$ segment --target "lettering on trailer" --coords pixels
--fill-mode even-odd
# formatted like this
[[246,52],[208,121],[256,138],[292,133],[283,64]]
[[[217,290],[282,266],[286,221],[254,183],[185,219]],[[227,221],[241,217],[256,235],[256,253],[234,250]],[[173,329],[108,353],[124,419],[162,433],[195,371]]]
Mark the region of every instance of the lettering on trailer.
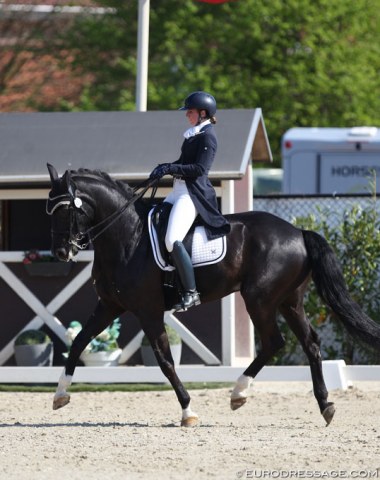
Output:
[[345,165],[341,166],[331,166],[331,175],[341,177],[367,177],[372,175],[373,171],[375,171],[377,175],[380,173],[380,166],[375,165],[371,166],[363,166],[353,165],[351,166]]

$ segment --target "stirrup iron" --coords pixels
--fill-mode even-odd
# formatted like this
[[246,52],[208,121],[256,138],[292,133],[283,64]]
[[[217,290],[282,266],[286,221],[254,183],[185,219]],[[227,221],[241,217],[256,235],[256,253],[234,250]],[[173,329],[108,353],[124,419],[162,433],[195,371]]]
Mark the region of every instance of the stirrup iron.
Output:
[[195,290],[191,291],[187,291],[183,293],[182,297],[181,302],[173,306],[173,307],[176,312],[186,311],[191,307],[199,305],[201,302],[199,293]]

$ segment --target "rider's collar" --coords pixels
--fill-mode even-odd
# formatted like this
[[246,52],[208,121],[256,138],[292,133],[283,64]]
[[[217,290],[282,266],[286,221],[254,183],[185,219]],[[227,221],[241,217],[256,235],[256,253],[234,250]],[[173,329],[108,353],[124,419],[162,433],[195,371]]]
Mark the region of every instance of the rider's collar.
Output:
[[207,120],[198,125],[195,126],[190,128],[184,132],[183,136],[187,139],[198,134],[199,134],[203,127],[211,123],[209,118]]

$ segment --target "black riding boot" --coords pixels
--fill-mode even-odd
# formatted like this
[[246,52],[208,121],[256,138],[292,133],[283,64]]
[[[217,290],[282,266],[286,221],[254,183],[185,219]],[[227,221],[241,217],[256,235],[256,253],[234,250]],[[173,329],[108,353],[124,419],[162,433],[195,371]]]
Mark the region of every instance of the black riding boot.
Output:
[[190,257],[185,248],[182,242],[176,241],[174,244],[171,256],[181,281],[183,288],[182,302],[173,306],[174,310],[177,311],[186,310],[190,307],[201,304],[199,294],[196,289],[194,273],[194,269]]

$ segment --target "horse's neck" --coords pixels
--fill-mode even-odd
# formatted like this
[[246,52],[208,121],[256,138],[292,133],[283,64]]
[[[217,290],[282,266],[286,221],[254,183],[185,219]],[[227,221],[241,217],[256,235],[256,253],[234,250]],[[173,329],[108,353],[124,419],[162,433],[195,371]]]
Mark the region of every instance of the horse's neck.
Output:
[[121,211],[125,205],[131,198],[123,195],[118,191],[110,191],[109,195],[104,194],[107,190],[95,192],[96,203],[95,216],[92,226],[100,225],[94,232],[95,236],[99,231],[104,230],[94,242],[95,255],[99,257],[106,255],[108,259],[112,257],[118,258],[126,252],[133,251],[136,247],[141,236],[144,220],[136,210],[136,204],[128,206],[122,213]]

